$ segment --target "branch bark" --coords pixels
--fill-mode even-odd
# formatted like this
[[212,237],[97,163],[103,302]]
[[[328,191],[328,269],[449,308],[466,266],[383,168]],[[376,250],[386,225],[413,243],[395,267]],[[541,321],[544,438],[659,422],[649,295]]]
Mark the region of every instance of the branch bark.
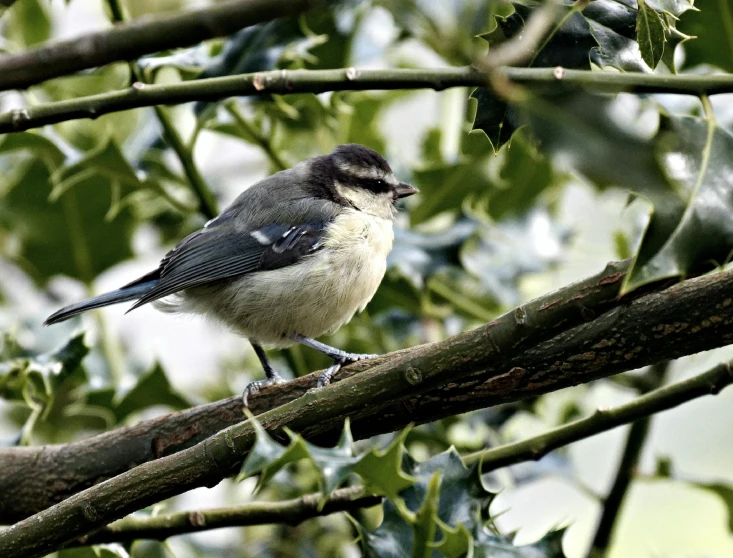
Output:
[[[363,425],[360,434],[393,431],[406,422],[424,416],[437,394],[441,405],[433,410],[432,420],[445,416],[447,408],[456,413],[458,401],[468,409],[538,394],[723,345],[733,342],[733,270],[697,278],[630,300],[623,299],[595,320],[587,311],[584,318],[593,320],[573,327],[572,313],[557,300],[546,300],[539,308],[536,301],[479,328],[433,344],[416,347],[378,360],[365,370],[319,390],[315,390],[257,417],[265,428],[276,433],[286,426],[310,438],[338,433],[346,416]],[[186,450],[144,464],[90,488],[1,532],[0,549],[1,556],[40,556],[143,507],[200,486],[212,486],[237,472],[256,435],[249,421],[228,428]],[[539,333],[536,326],[553,317],[555,337],[537,342],[532,339]],[[583,308],[574,307],[574,314],[584,316]],[[405,407],[407,401],[417,407]]]
[[255,502],[233,507],[181,512],[145,517],[129,516],[113,523],[89,536],[82,537],[70,546],[92,545],[117,542],[121,543],[144,539],[163,541],[173,536],[228,527],[237,527],[275,523],[296,525],[312,518],[374,506],[381,503],[382,497],[374,495],[360,495],[363,491],[363,487],[357,486],[335,490],[321,508],[321,494],[310,494],[299,498],[276,502]]
[[230,0],[207,8],[164,16],[144,18],[125,25],[117,25],[110,29],[89,34],[73,39],[51,43],[23,52],[0,57],[0,90],[23,89],[53,78],[119,61],[128,61],[136,59],[143,55],[165,50],[193,45],[205,40],[228,35],[248,26],[282,17],[295,15],[312,8],[318,4],[318,0]]
[[[0,525],[19,521],[99,482],[116,476],[138,465],[188,448],[221,430],[244,420],[240,396],[197,407],[98,435],[88,439],[62,445],[35,447],[0,448]],[[503,350],[509,353],[522,343],[552,337],[553,333],[591,319],[614,305],[630,261],[612,263],[599,274],[532,301],[494,321],[491,327]],[[455,414],[483,406],[483,401],[473,402],[470,392],[465,392],[464,384],[455,384],[456,396],[449,390],[437,393],[434,398],[407,401],[392,407],[387,418],[378,418],[380,425],[375,429],[374,417],[363,421],[352,421],[352,431],[357,439],[404,425],[418,417],[411,416],[411,411],[421,411],[419,422],[429,421],[435,413]],[[298,398],[316,385],[317,372],[280,385],[267,388],[250,398],[250,410],[257,415]],[[506,381],[498,380],[482,389],[483,399],[500,396],[511,399],[513,382],[508,374]],[[356,363],[341,370],[334,380],[336,383],[367,369],[374,364],[390,360],[390,354],[378,359]]]
[[[438,91],[448,88],[485,86],[488,82],[488,75],[471,68],[362,70],[351,68],[329,70],[284,70],[204,79],[166,85],[152,85],[138,84],[126,89],[90,96],[14,109],[0,115],[0,133],[16,132],[76,119],[96,118],[105,114],[154,105],[169,105],[197,101],[214,101],[233,96],[259,96],[272,94],[317,93],[332,91],[417,89],[432,89]],[[593,72],[552,68],[502,68],[495,71],[497,75],[532,88],[552,88],[564,83],[586,87],[590,90],[603,93],[673,93],[697,95],[704,94],[710,95],[733,92],[733,75],[669,75],[611,72]],[[0,76],[0,89],[4,80]]]

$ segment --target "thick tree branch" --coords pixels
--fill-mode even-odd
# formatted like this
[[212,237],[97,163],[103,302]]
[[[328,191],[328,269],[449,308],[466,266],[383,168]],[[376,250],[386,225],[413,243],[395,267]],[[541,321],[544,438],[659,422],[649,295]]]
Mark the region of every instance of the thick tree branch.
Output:
[[[221,430],[243,420],[241,397],[233,398],[197,407],[69,444],[39,447],[0,448],[0,524],[16,522],[101,481],[115,476],[135,466],[188,448]],[[602,272],[585,280],[539,298],[495,320],[492,327],[504,352],[515,350],[521,343],[551,337],[554,333],[591,319],[615,304],[629,261],[612,263]],[[317,372],[268,389],[250,397],[250,408],[256,415],[300,397],[316,384]],[[482,402],[473,403],[469,393],[454,399],[450,391],[437,394],[438,399],[445,396],[445,412],[455,414],[482,406]],[[411,421],[410,412],[415,406],[410,400],[395,407],[379,429],[391,429],[390,422],[405,424]],[[337,382],[391,357],[385,356],[373,361],[356,363],[341,370],[333,381]],[[484,390],[484,394],[512,398],[512,384],[499,381]],[[375,432],[370,420],[352,423],[352,430],[357,438],[367,437]],[[423,421],[430,420],[432,401],[421,400]]]
[[[481,460],[481,468],[484,473],[515,464],[532,460],[538,460],[556,449],[629,423],[641,424],[654,414],[671,409],[694,399],[707,395],[716,395],[726,387],[733,383],[733,361],[720,364],[709,370],[693,377],[652,391],[628,403],[609,409],[600,409],[591,415],[558,427],[531,438],[485,450],[464,456],[464,461],[469,464]],[[630,457],[625,461],[634,461]],[[627,452],[636,455],[635,451]]]
[[51,43],[23,52],[0,57],[0,90],[23,89],[50,79],[114,62],[135,60],[143,55],[174,48],[190,46],[211,38],[225,36],[252,25],[281,17],[296,15],[319,4],[317,0],[231,0],[202,9],[162,16],[142,18],[131,23],[68,40]]
[[[441,404],[431,418],[439,418],[456,399],[445,398],[445,393],[458,387],[475,393],[468,406],[474,408],[502,400],[521,398],[724,345],[733,342],[733,270],[685,281],[668,289],[619,302],[615,307],[589,322],[567,329],[545,341],[515,345],[518,338],[531,339],[538,323],[559,310],[549,301],[539,309],[549,314],[536,313],[530,304],[489,324],[438,343],[412,348],[381,359],[365,370],[321,390],[315,390],[257,417],[265,428],[277,434],[285,425],[311,439],[338,432],[347,416],[369,433],[377,423],[384,433],[401,427],[394,419],[388,423],[379,421],[393,408],[394,415],[407,421],[425,414],[421,395],[441,394]],[[249,421],[228,428],[184,451],[144,464],[90,488],[0,533],[0,556],[40,556],[143,507],[200,486],[212,486],[237,472],[256,435]],[[484,390],[497,381],[505,388],[488,393]],[[416,403],[416,410],[402,407],[407,402]]]
[[382,497],[373,495],[361,495],[364,488],[357,486],[337,490],[333,492],[324,505],[320,508],[321,494],[310,494],[299,498],[275,502],[255,502],[232,507],[183,512],[144,517],[140,516],[129,516],[113,523],[89,536],[83,537],[70,546],[99,544],[117,542],[129,542],[142,539],[164,540],[173,536],[227,527],[237,527],[275,523],[296,525],[312,518],[374,506],[381,503]]
[[[198,101],[213,101],[232,96],[249,96],[298,93],[320,93],[332,91],[417,89],[432,89],[438,91],[453,87],[480,86],[488,84],[488,75],[471,68],[360,70],[352,68],[330,70],[284,70],[197,80],[167,85],[148,85],[142,84],[122,90],[57,102],[16,109],[0,114],[0,133],[20,131],[74,119],[96,118],[105,114],[154,105],[167,105]],[[733,75],[666,75],[623,72],[597,72],[551,68],[501,68],[496,74],[531,88],[557,87],[561,83],[583,86],[597,92],[608,93],[628,92],[637,93],[676,93],[698,95],[704,93],[708,95],[733,92]]]

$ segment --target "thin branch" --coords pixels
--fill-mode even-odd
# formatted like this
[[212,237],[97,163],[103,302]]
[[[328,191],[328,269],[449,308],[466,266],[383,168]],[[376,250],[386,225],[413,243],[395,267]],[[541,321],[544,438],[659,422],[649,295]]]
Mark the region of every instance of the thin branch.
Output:
[[[165,85],[149,85],[139,84],[135,87],[89,96],[15,109],[0,114],[0,133],[16,132],[76,119],[96,118],[105,114],[154,105],[171,105],[196,101],[214,101],[233,96],[261,96],[273,94],[320,93],[332,91],[427,89],[439,91],[449,88],[486,86],[489,76],[470,67],[460,68],[365,70],[350,68],[327,70],[283,70],[203,79]],[[733,76],[725,74],[715,75],[668,75],[622,72],[567,70],[560,68],[501,68],[495,73],[527,87],[545,88],[567,84],[581,86],[600,93],[674,93],[695,95],[733,93]]]
[[[388,409],[401,407],[433,391],[436,397],[458,384],[480,394],[481,387],[496,381],[513,383],[513,397],[541,393],[731,343],[733,339],[733,271],[724,271],[685,281],[660,292],[648,293],[632,301],[626,300],[591,321],[568,329],[556,323],[563,331],[552,338],[536,343],[513,345],[517,338],[531,339],[536,323],[546,317],[520,309],[507,317],[440,342],[416,347],[376,360],[368,369],[319,390],[310,390],[301,397],[262,414],[257,418],[266,430],[280,434],[285,426],[312,440],[324,435],[337,436],[346,417],[372,425],[389,416]],[[94,486],[0,532],[0,556],[40,557],[113,521],[149,505],[201,486],[212,486],[237,473],[256,436],[251,420],[232,426],[183,451],[138,466],[114,478]],[[393,431],[402,425],[381,422],[382,431]],[[441,408],[433,412],[438,419],[448,400],[441,397]],[[542,308],[553,314],[553,302]],[[407,407],[409,418],[420,414]]]
[[609,409],[600,409],[590,416],[561,426],[537,436],[525,440],[470,454],[464,457],[465,463],[473,463],[481,459],[482,472],[488,472],[504,467],[531,460],[538,460],[554,450],[564,446],[635,421],[642,422],[651,415],[670,409],[697,398],[707,395],[715,395],[733,382],[733,361],[719,365],[697,376],[663,387],[655,389],[631,402]]
[[[620,511],[638,467],[639,462],[647,439],[653,412],[635,421],[631,424],[614,480],[612,487],[603,503],[603,510],[589,553],[589,558],[605,556],[616,524],[618,520]],[[669,360],[654,366],[647,374],[651,379],[652,385],[663,386],[668,374]],[[731,364],[728,362],[729,373]],[[733,380],[729,374],[729,379]]]
[[81,546],[146,539],[162,541],[174,536],[228,527],[238,527],[276,523],[294,526],[307,520],[336,513],[371,507],[381,503],[382,497],[374,495],[361,495],[364,488],[357,486],[337,490],[332,493],[321,508],[321,494],[310,494],[299,498],[275,502],[255,502],[232,507],[172,513],[153,516],[129,516],[113,523],[89,536],[82,537],[69,546]]
[[283,17],[296,15],[319,4],[318,0],[231,0],[202,9],[155,17],[142,18],[131,23],[117,25],[112,28],[63,41],[54,42],[23,52],[0,57],[0,90],[23,89],[40,83],[49,79],[100,66],[113,62],[134,60],[144,55],[170,49],[194,45],[208,39],[229,35],[245,27]]

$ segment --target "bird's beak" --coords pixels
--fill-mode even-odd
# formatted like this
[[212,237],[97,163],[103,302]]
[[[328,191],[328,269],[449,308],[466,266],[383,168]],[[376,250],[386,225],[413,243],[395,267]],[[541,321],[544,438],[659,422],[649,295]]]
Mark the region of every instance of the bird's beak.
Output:
[[399,183],[395,188],[395,194],[397,198],[402,198],[410,196],[419,192],[417,188],[409,184],[405,183]]

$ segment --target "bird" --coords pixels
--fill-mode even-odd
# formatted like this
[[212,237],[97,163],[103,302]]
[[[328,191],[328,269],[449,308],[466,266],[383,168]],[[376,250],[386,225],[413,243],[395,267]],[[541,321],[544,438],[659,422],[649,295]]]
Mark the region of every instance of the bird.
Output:
[[315,339],[336,330],[365,308],[376,292],[385,274],[387,256],[393,245],[393,225],[399,200],[419,192],[416,187],[398,180],[387,161],[378,152],[359,144],[344,144],[325,155],[316,156],[270,176],[246,188],[222,213],[182,240],[162,258],[158,268],[112,291],[67,306],[47,317],[44,326],[61,322],[88,310],[135,300],[128,312],[149,303],[163,312],[198,314],[221,324],[249,340],[264,370],[265,379],[249,383],[242,394],[243,406],[248,407],[248,397],[266,386],[285,382],[267,358],[264,348],[285,348],[299,343],[327,355],[333,362],[319,377],[317,387],[325,387],[342,366],[377,355],[344,352]]

